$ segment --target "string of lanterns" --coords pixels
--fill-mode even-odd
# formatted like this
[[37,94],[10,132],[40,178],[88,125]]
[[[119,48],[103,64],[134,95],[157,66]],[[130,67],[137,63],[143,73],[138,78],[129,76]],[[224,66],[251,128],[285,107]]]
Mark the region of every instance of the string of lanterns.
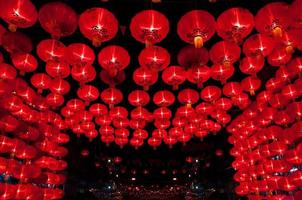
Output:
[[[302,50],[302,42],[299,36],[302,30],[301,1],[296,1],[290,5],[285,3],[269,3],[254,16],[245,8],[231,8],[222,13],[216,20],[209,12],[202,10],[193,10],[182,16],[177,25],[177,32],[181,40],[191,45],[183,49],[178,57],[178,64],[173,64],[168,51],[159,45],[167,36],[170,30],[169,21],[162,13],[154,10],[141,11],[132,18],[130,25],[131,35],[139,42],[145,45],[138,58],[140,66],[135,69],[132,78],[141,89],[133,91],[126,97],[125,93],[116,87],[127,78],[124,70],[130,64],[130,56],[126,49],[117,45],[112,45],[102,48],[102,44],[112,39],[117,35],[119,24],[113,13],[103,8],[90,8],[79,15],[69,6],[61,2],[46,3],[38,10],[30,0],[0,0],[0,18],[8,24],[8,30],[0,26],[0,43],[10,56],[10,60],[4,60],[2,53],[0,67],[1,73],[0,80],[1,107],[4,111],[1,117],[1,153],[5,155],[1,161],[4,167],[3,173],[11,175],[18,179],[20,183],[16,185],[6,183],[0,185],[1,197],[19,199],[32,198],[28,195],[37,195],[33,199],[45,198],[58,199],[62,197],[63,191],[55,187],[65,182],[63,176],[53,173],[64,170],[68,165],[62,159],[68,151],[60,145],[68,142],[69,138],[64,132],[70,130],[78,136],[84,135],[92,140],[100,135],[101,142],[108,144],[114,143],[121,147],[128,145],[138,148],[146,143],[155,149],[163,143],[171,147],[178,142],[185,144],[194,137],[202,139],[210,133],[215,134],[232,121],[229,111],[234,107],[241,109],[248,118],[238,117],[227,130],[235,135],[239,132],[240,140],[249,139],[250,134],[262,136],[253,123],[252,118],[258,122],[260,127],[271,130],[270,124],[274,122],[277,127],[283,126],[282,133],[298,127],[299,121],[300,110],[301,82],[300,77],[292,84],[287,84],[301,74],[301,57],[295,57],[294,52]],[[237,190],[239,194],[249,195],[250,199],[262,198],[260,192],[266,192],[264,198],[276,198],[280,194],[275,190],[293,191],[302,184],[297,177],[292,183],[284,173],[293,167],[285,167],[271,170],[281,173],[280,187],[270,191],[257,186],[271,177],[271,171],[256,171],[256,177],[262,177],[261,182],[251,174],[251,182],[245,180]],[[291,150],[294,141],[288,138],[291,134],[284,134],[284,147],[288,148],[267,161],[285,165],[300,164],[290,152],[300,153],[298,146]],[[37,22],[52,37],[41,41],[35,46],[27,35],[19,31],[34,26]],[[147,91],[160,80],[176,91],[186,81],[195,84],[198,89],[188,88],[179,91],[177,95],[167,90],[158,90],[152,98]],[[94,48],[84,43],[63,44],[59,38],[71,36],[78,28],[83,37],[89,40],[93,47],[101,47],[100,52],[96,56]],[[278,68],[275,76],[265,83],[256,75],[265,67]],[[53,184],[54,188],[41,187],[28,183],[35,183],[32,179],[43,175],[60,181],[47,182],[43,179],[43,183]],[[96,59],[102,69],[100,79],[110,87],[102,90],[92,84],[97,77]],[[66,100],[66,95],[72,90],[68,76],[78,82],[77,98]],[[239,70],[248,76],[239,82],[228,81],[235,73],[234,63],[239,63]],[[223,39],[215,44],[208,50],[202,46],[216,34]],[[237,169],[256,159],[247,160],[239,152],[238,157],[242,162],[237,162],[233,165]],[[13,163],[17,169],[25,169],[29,173],[28,177],[7,167]],[[212,85],[203,86],[210,78],[220,82],[222,86]],[[262,139],[261,143],[280,139],[278,135]],[[119,105],[126,98],[133,110]],[[255,146],[243,145],[242,153],[247,147],[256,148],[260,141],[250,143]],[[36,71],[41,60],[45,63],[45,70]],[[181,104],[174,113],[169,107],[176,104],[176,100]],[[146,108],[151,101],[158,107],[152,111]],[[155,127],[151,134],[145,128],[151,123]],[[254,96],[264,85],[267,90]],[[30,76],[31,87],[24,76]],[[251,190],[246,191],[247,183],[251,185]],[[267,163],[259,159],[261,166]],[[254,27],[258,33],[252,34]],[[236,126],[244,127],[237,131]],[[208,67],[209,59],[213,65]],[[235,139],[231,143],[238,145]],[[289,172],[289,178],[295,173]],[[252,101],[256,96],[256,103]],[[43,169],[39,175],[39,169]]]

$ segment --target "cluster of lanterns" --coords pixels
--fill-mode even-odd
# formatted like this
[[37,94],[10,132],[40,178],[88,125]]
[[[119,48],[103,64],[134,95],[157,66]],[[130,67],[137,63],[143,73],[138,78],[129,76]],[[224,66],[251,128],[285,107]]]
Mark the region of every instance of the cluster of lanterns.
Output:
[[[8,31],[0,25],[0,43],[10,55],[10,64],[0,56],[0,75],[1,115],[1,144],[0,149],[2,154],[12,156],[1,159],[3,173],[17,177],[20,181],[19,185],[1,184],[0,190],[2,197],[20,199],[24,194],[39,195],[52,199],[59,198],[62,194],[62,190],[51,188],[40,188],[36,185],[30,185],[40,177],[49,177],[38,180],[46,184],[61,185],[64,181],[63,176],[53,173],[66,169],[66,163],[60,159],[67,154],[66,148],[59,146],[70,139],[63,132],[69,129],[78,136],[83,135],[92,140],[100,135],[101,141],[107,144],[114,143],[121,147],[129,144],[138,149],[145,142],[156,149],[163,142],[171,147],[178,142],[185,143],[194,137],[202,139],[210,133],[217,133],[232,120],[229,112],[234,106],[246,111],[228,127],[233,134],[231,142],[236,146],[231,153],[239,157],[234,163],[235,169],[241,169],[236,176],[241,183],[237,193],[258,198],[257,194],[265,194],[268,199],[279,195],[275,190],[292,191],[301,185],[298,172],[293,173],[289,172],[299,161],[300,146],[292,147],[299,134],[289,134],[298,130],[301,104],[295,101],[301,94],[301,79],[291,82],[302,73],[302,61],[300,57],[293,58],[295,50],[302,50],[302,40],[298,37],[302,32],[301,16],[302,2],[296,1],[290,5],[283,3],[271,3],[261,8],[255,16],[243,8],[231,8],[222,13],[216,20],[211,14],[203,10],[193,10],[181,17],[177,26],[177,32],[181,40],[191,45],[182,49],[178,56],[178,65],[170,65],[170,54],[165,48],[156,45],[166,38],[169,32],[169,21],[163,14],[154,10],[141,11],[132,18],[130,25],[130,32],[135,39],[146,46],[141,52],[138,59],[140,65],[132,75],[134,82],[142,88],[130,92],[127,97],[129,103],[133,108],[119,106],[126,94],[116,87],[126,79],[125,69],[130,64],[130,56],[126,49],[117,45],[110,45],[102,48],[96,56],[92,47],[83,43],[64,44],[59,38],[70,36],[78,29],[96,47],[114,38],[118,32],[118,21],[110,11],[97,7],[89,9],[79,15],[69,6],[61,2],[46,3],[38,10],[30,0],[0,0],[0,16],[8,25]],[[35,47],[29,37],[18,30],[32,27],[37,21],[52,38],[43,40]],[[267,62],[272,67],[278,68],[275,76],[265,83],[266,90],[257,95],[256,100],[253,104],[251,98],[263,84],[257,76]],[[198,89],[186,88],[179,91],[177,95],[167,90],[159,90],[151,97],[147,90],[159,81],[160,76],[163,82],[175,90],[186,81],[196,85]],[[101,90],[90,83],[97,78],[97,72],[94,66],[96,59],[102,70],[98,77],[110,87]],[[68,76],[78,82],[77,98],[66,100],[64,96],[70,92],[71,86]],[[241,82],[227,81],[235,74],[235,62],[239,62],[239,70],[247,76]],[[223,39],[212,46],[209,51],[202,46],[216,33]],[[214,85],[203,86],[210,78],[221,83],[221,87]],[[173,113],[169,107],[175,104],[176,98],[181,105]],[[158,107],[151,111],[146,108],[151,100]],[[268,186],[267,180],[276,181],[278,177],[276,188]],[[151,124],[155,126],[150,134],[145,128]],[[45,62],[45,70],[41,70],[38,66],[41,61]],[[30,76],[31,88],[25,80],[24,75]],[[251,172],[253,168],[265,166],[265,170],[255,170]],[[243,170],[249,162],[252,167]],[[255,28],[259,33],[250,35]],[[10,166],[14,162],[17,172]],[[42,192],[22,192],[38,190]],[[208,67],[210,59],[212,67]],[[31,52],[36,49],[36,55]]]

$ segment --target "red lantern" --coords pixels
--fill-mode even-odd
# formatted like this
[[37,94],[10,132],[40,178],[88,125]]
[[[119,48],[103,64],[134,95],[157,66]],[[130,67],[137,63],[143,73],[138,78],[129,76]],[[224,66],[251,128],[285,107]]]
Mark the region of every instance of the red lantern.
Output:
[[177,58],[179,65],[188,69],[200,66],[206,65],[209,59],[209,54],[207,49],[205,48],[194,48],[194,46],[190,45],[188,45],[181,49],[179,53],[178,54]]
[[106,106],[102,104],[98,103],[94,103],[96,104],[92,104],[89,108],[89,112],[93,114],[96,117],[103,115],[107,115],[108,114],[108,110]]
[[224,65],[218,64],[214,64],[211,69],[211,75],[212,79],[219,81],[223,84],[225,84],[227,80],[233,76],[235,70],[233,66],[231,65],[226,66]]
[[296,75],[300,75],[298,76],[302,75],[302,59],[301,57],[298,57],[294,58],[288,63],[287,68],[290,69],[288,70],[292,72],[292,74]]
[[154,70],[143,67],[140,67],[136,69],[133,74],[133,79],[136,84],[141,86],[145,89],[143,90],[148,90],[151,85],[155,84],[158,78],[158,73]]
[[285,48],[275,48],[270,55],[269,55],[267,59],[269,64],[272,66],[277,67],[284,65],[291,59],[291,53],[288,53]]
[[170,148],[174,147],[172,146],[177,143],[177,139],[175,137],[171,136],[168,136],[164,138],[164,143],[168,145],[169,145]]
[[268,4],[260,9],[255,17],[255,28],[261,33],[263,33],[269,36],[273,35],[275,37],[282,37],[282,33],[286,30],[287,30],[290,24],[290,18],[288,5],[285,3],[278,2],[276,3],[272,3]]
[[233,43],[224,41],[220,41],[213,45],[210,51],[210,58],[212,62],[217,64],[221,64],[227,67],[228,67],[238,60],[239,60],[241,51],[240,47]]
[[113,107],[115,105],[119,103],[123,100],[123,95],[121,91],[117,89],[113,88],[108,88],[104,90],[103,90],[101,94],[101,98],[103,101],[104,102],[110,106],[108,107]]
[[179,102],[188,106],[191,107],[193,103],[194,104],[197,103],[198,99],[199,101],[199,96],[198,92],[192,89],[183,89],[185,90],[181,90],[178,95],[178,100]]
[[66,105],[66,107],[70,108],[71,110],[75,112],[78,111],[83,110],[85,109],[85,105],[84,102],[78,99],[72,99],[68,101]]
[[117,33],[118,29],[118,22],[114,15],[109,11],[105,9],[96,7],[87,10],[83,13],[80,15],[79,22],[79,27],[81,32],[84,36],[92,41],[93,45],[97,47],[101,45],[101,43],[108,41],[115,37]]
[[120,106],[116,106],[116,107],[110,109],[109,116],[113,119],[127,119],[128,115],[128,110],[125,108]]
[[122,47],[114,45],[110,46],[108,46],[102,49],[99,54],[98,57],[98,61],[102,68],[106,70],[111,77],[115,77],[118,73],[119,72],[124,69],[129,65],[130,61],[130,57],[127,51]]
[[42,59],[44,62],[51,61],[59,61],[64,59],[65,53],[65,45],[61,42],[57,40],[53,39],[45,39],[47,40],[42,40],[37,46],[37,54],[41,60]]
[[245,91],[249,92],[251,96],[252,95],[255,95],[255,91],[259,89],[261,86],[261,80],[255,77],[250,77],[252,76],[248,77],[242,80],[241,85],[242,85],[242,89]]
[[95,59],[95,55],[93,50],[88,46],[84,44],[80,43],[73,43],[68,46],[65,51],[65,57],[69,64],[75,66],[79,66],[92,65]]
[[20,74],[23,75],[26,73],[35,71],[37,69],[38,65],[38,63],[36,59],[33,55],[24,53],[21,53],[17,54],[13,54],[11,58],[13,63],[16,68],[20,70]]
[[4,63],[0,63],[0,69],[1,73],[0,76],[0,80],[14,80],[16,78],[17,74],[16,70],[15,69],[15,68],[8,64]]
[[12,0],[8,2],[4,0],[3,0],[1,1],[0,2],[0,8],[1,18],[9,24],[9,30],[13,32],[15,32],[17,28],[17,27],[22,28],[28,28],[32,26],[36,23],[38,15],[37,11],[33,3],[29,0]]
[[39,93],[43,93],[41,92],[45,89],[48,89],[50,85],[51,79],[47,74],[43,73],[35,73],[31,78],[31,82],[33,85],[33,86],[37,88]]
[[219,99],[221,95],[221,91],[218,87],[214,86],[208,86],[206,87],[202,90],[200,94],[202,99],[203,100],[209,102],[213,102],[218,99]]
[[225,84],[223,88],[223,94],[228,97],[232,97],[237,95],[241,93],[242,91],[241,84],[237,82],[229,82]]
[[45,69],[47,73],[48,74],[52,77],[54,78],[58,77],[59,78],[66,78],[68,77],[70,73],[70,69],[69,65],[65,62],[62,62],[50,61],[46,63],[46,69]]
[[216,102],[215,100],[215,104],[214,104],[217,109],[228,111],[229,110],[232,108],[232,101],[230,99],[226,98],[222,98],[218,99]]
[[106,84],[107,84],[111,87],[115,87],[115,86],[120,84],[124,82],[126,78],[126,75],[124,71],[120,71],[116,76],[112,77],[109,74],[106,70],[102,70],[100,74],[100,77],[102,81]]
[[225,11],[217,18],[217,34],[223,39],[231,42],[240,43],[244,38],[250,34],[253,29],[254,23],[254,18],[252,14],[246,9],[238,7],[239,8],[232,8]]
[[78,97],[85,101],[86,105],[93,101],[95,101],[99,96],[99,91],[95,86],[89,85],[83,85],[78,89],[77,93]]
[[31,39],[26,35],[20,32],[12,32],[6,31],[2,36],[2,45],[5,50],[11,54],[20,53],[28,53],[32,51],[33,47],[33,45]]
[[132,91],[128,96],[128,100],[131,105],[136,106],[144,106],[148,104],[150,100],[150,97],[148,93],[142,90],[134,90],[136,91]]
[[211,69],[208,67],[204,65],[199,65],[201,66],[197,66],[190,68],[187,72],[187,78],[189,82],[196,84],[198,88],[202,88],[203,83],[204,83],[209,80],[209,79],[211,76]]
[[164,15],[157,11],[153,10],[145,10],[135,15],[132,19],[130,25],[130,30],[133,37],[138,41],[145,44],[148,47],[160,42],[166,37],[169,31],[169,21]]
[[148,140],[148,144],[154,148],[155,149],[159,146],[161,145],[161,139],[154,137],[150,137]]
[[50,84],[50,88],[48,88],[52,91],[51,92],[63,95],[67,94],[70,90],[70,86],[69,82],[63,79],[54,79],[52,80],[51,80]]
[[209,13],[205,11],[201,10],[194,10],[187,13],[183,16],[181,18],[178,23],[177,28],[177,32],[180,38],[184,41],[190,44],[194,44],[196,48],[199,48],[203,46],[204,42],[208,41],[214,34],[215,32],[216,25],[214,17]]
[[139,62],[140,66],[149,68],[157,71],[161,71],[165,69],[170,63],[170,56],[169,52],[165,49],[161,47],[157,46],[151,46],[151,47],[143,49],[139,55]]
[[163,71],[162,76],[163,81],[167,84],[173,86],[173,90],[177,90],[179,85],[183,83],[186,79],[186,73],[183,67],[177,66],[170,66]]
[[73,66],[71,70],[71,74],[73,79],[74,79],[80,83],[80,85],[90,82],[94,80],[96,76],[96,71],[93,66],[89,65],[84,65],[86,66]]
[[243,45],[243,51],[246,56],[251,57],[261,55],[259,56],[264,56],[264,57],[270,54],[275,46],[275,41],[271,38],[262,34],[255,34],[246,39]]
[[71,35],[76,31],[78,23],[78,17],[76,13],[72,8],[65,4],[61,2],[49,2],[51,3],[44,4],[39,11],[39,19],[41,26],[46,32],[50,33],[52,37],[58,39],[61,37],[63,37]]
[[261,56],[257,56],[253,57],[246,57],[242,59],[241,60],[239,68],[240,68],[241,72],[243,72],[245,74],[251,75],[255,76],[259,71],[261,71],[264,65],[264,58]]
[[144,144],[144,141],[138,138],[132,138],[130,141],[130,145],[134,147],[136,149],[137,149]]
[[159,91],[155,93],[153,97],[153,101],[157,106],[162,107],[167,107],[173,104],[175,100],[175,97],[173,93],[167,90],[161,90],[163,91]]
[[171,110],[166,107],[162,107],[158,108],[153,111],[153,115],[155,119],[170,119],[172,117],[172,113]]

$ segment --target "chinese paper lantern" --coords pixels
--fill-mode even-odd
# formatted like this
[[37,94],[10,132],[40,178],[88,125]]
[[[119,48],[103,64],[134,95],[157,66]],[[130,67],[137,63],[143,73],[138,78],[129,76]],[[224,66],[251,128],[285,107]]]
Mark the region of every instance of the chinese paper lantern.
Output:
[[211,68],[211,75],[212,79],[219,81],[223,84],[225,84],[227,80],[228,79],[232,77],[230,76],[233,76],[235,70],[233,66],[231,65],[226,66],[224,65],[218,64],[214,64]]
[[245,55],[249,57],[258,56],[262,56],[266,57],[267,56],[272,52],[274,47],[275,47],[275,41],[271,38],[262,34],[255,34],[246,39],[243,45],[243,51]]
[[272,52],[268,57],[267,59],[269,64],[272,66],[277,67],[284,65],[291,59],[291,54],[286,51],[285,48],[275,48]]
[[89,112],[93,114],[96,117],[103,115],[107,115],[108,113],[108,109],[104,104],[96,103],[94,104],[92,104],[89,108]]
[[53,93],[49,93],[46,97],[46,101],[48,105],[55,108],[60,106],[63,105],[64,101],[64,96],[63,96],[59,94]]
[[11,54],[20,53],[28,53],[32,51],[33,47],[32,40],[26,35],[20,32],[12,32],[6,31],[2,36],[2,45],[5,50]]
[[69,65],[65,62],[49,61],[46,63],[45,70],[48,75],[54,78],[67,78],[70,74],[70,69]]
[[264,58],[262,57],[256,56],[254,57],[245,57],[242,59],[241,59],[239,67],[242,73],[246,74],[255,76],[259,71],[261,71],[264,65]]
[[115,139],[115,143],[119,146],[121,147],[119,148],[123,148],[127,143],[128,145],[128,141],[129,142],[127,137],[118,137],[116,138]]
[[93,66],[89,65],[84,65],[86,66],[74,66],[71,68],[71,72],[72,78],[79,82],[80,84],[81,85],[85,83],[86,83],[90,82],[94,80],[96,76],[96,71]]
[[113,77],[109,75],[109,74],[106,70],[102,70],[100,74],[100,77],[102,81],[106,84],[107,84],[111,87],[115,87],[115,86],[120,84],[124,82],[126,78],[126,75],[124,71],[122,71],[118,72],[116,76]]
[[67,94],[70,90],[70,86],[69,82],[63,79],[60,79],[59,78],[51,80],[50,84],[50,88],[49,88],[51,92],[63,95]]
[[74,112],[78,111],[83,110],[85,109],[85,105],[83,101],[79,99],[73,99],[69,100],[66,104],[66,107],[70,108],[73,112]]
[[102,49],[99,54],[98,57],[98,61],[102,68],[106,70],[110,76],[114,77],[115,76],[122,70],[126,68],[129,65],[130,61],[130,57],[127,51],[122,47],[115,45],[111,45],[113,46],[108,46]]
[[131,92],[128,96],[128,100],[131,105],[136,106],[144,106],[148,104],[150,100],[150,97],[148,93],[142,90],[135,90]]
[[13,54],[11,58],[13,63],[16,68],[20,70],[20,74],[23,75],[26,73],[35,71],[37,69],[38,65],[38,63],[36,59],[33,55],[25,53],[21,53],[17,54]]
[[192,89],[183,89],[185,90],[181,90],[178,95],[178,101],[181,103],[186,105],[187,106],[191,107],[193,103],[194,104],[197,103],[198,99],[199,101],[199,95],[197,91]]
[[288,6],[286,3],[276,2],[277,3],[272,3],[268,4],[260,9],[255,17],[255,28],[261,33],[263,33],[270,36],[278,37],[282,37],[282,33],[289,27],[290,23],[290,15],[288,14],[289,10]]
[[162,107],[167,107],[173,104],[175,100],[175,97],[173,93],[167,90],[163,90],[156,92],[153,97],[153,101],[157,106]]
[[129,120],[126,118],[114,118],[112,122],[114,127],[117,128],[121,129],[125,128],[129,126]]
[[145,44],[148,47],[160,42],[166,37],[169,31],[169,21],[164,15],[157,11],[153,10],[144,10],[135,15],[132,19],[130,25],[130,30],[133,37],[138,41]]
[[288,64],[287,67],[294,75],[298,75],[298,76],[302,75],[302,59],[301,57],[297,57],[292,59],[291,60]]
[[35,73],[31,78],[31,82],[33,85],[33,86],[37,88],[39,93],[42,93],[44,89],[48,89],[50,85],[51,79],[47,74],[43,73]]
[[210,58],[212,62],[217,64],[221,64],[227,67],[228,67],[238,60],[239,60],[241,51],[240,47],[233,43],[224,41],[220,41],[213,45],[210,51]]
[[128,110],[125,108],[120,106],[116,106],[116,107],[110,109],[109,114],[109,116],[113,119],[126,119],[128,116]]
[[161,145],[161,139],[155,137],[150,137],[148,140],[148,144],[152,147],[154,148],[152,149],[155,149],[159,146]]
[[46,4],[45,4],[40,8],[39,13],[39,21],[41,25],[41,26],[46,32],[50,33],[52,37],[58,39],[61,37],[63,37],[71,35],[76,31],[78,23],[78,17],[75,11],[70,7],[64,3],[60,2],[51,2]]
[[193,45],[189,45],[182,48],[178,54],[177,58],[179,65],[188,69],[200,66],[206,65],[209,59],[209,54],[206,48],[194,48],[194,46]]
[[15,69],[15,68],[8,64],[4,63],[0,63],[0,72],[1,70],[0,79],[3,80],[8,80],[8,79],[12,80],[16,78],[17,74],[16,70]]
[[201,66],[197,66],[190,68],[187,72],[187,80],[192,83],[196,84],[198,88],[202,88],[204,82],[205,83],[211,76],[211,69],[205,65],[199,65]]
[[117,89],[113,88],[108,88],[104,90],[103,90],[101,94],[101,97],[102,101],[109,105],[109,107],[113,107],[115,105],[119,103],[123,100],[123,95],[121,91]]
[[232,101],[234,105],[238,106],[240,109],[244,109],[245,108],[251,103],[248,95],[244,93],[240,93],[236,95],[237,96],[232,97]]
[[250,77],[252,76],[248,77],[244,79],[243,79],[241,83],[242,87],[243,90],[248,92],[252,95],[255,95],[255,91],[259,89],[261,85],[261,80],[255,77]]
[[213,105],[209,103],[203,102],[199,104],[195,107],[195,109],[198,114],[205,115],[210,115],[214,110],[215,109]]
[[201,91],[200,96],[201,94],[201,99],[208,102],[213,102],[219,98],[220,98],[221,94],[221,89],[216,86],[208,86],[206,87]]
[[215,20],[213,16],[209,13],[207,11],[199,10],[194,10],[187,13],[183,16],[181,18],[178,23],[177,28],[177,32],[180,38],[184,41],[190,44],[194,44],[195,47],[198,48],[202,47],[205,42],[207,41],[214,35],[216,26]]
[[73,66],[79,66],[92,65],[95,59],[95,55],[93,50],[88,46],[86,44],[78,43],[73,43],[68,46],[65,51],[65,57],[68,63]]
[[225,11],[217,18],[217,25],[216,29],[219,36],[225,40],[232,42],[239,43],[246,37],[250,34],[253,29],[254,25],[254,18],[252,14],[246,9],[238,7],[234,8],[232,8]]
[[177,66],[170,66],[163,71],[162,76],[163,81],[167,84],[172,86],[173,88],[173,90],[177,90],[179,85],[183,83],[186,79],[186,73],[183,67]]
[[38,15],[37,11],[33,3],[29,0],[12,0],[8,2],[4,0],[3,0],[1,1],[0,2],[0,8],[1,18],[9,24],[9,30],[13,32],[15,32],[17,28],[17,27],[22,28],[28,28],[32,26],[36,23]]
[[165,49],[161,47],[157,46],[151,46],[151,47],[143,49],[139,55],[139,62],[140,66],[149,68],[157,71],[161,71],[165,69],[170,63],[170,56],[169,52]]
[[172,117],[172,113],[171,110],[166,107],[162,107],[158,108],[153,111],[153,115],[155,119],[170,119]]
[[93,101],[95,101],[99,96],[99,91],[95,86],[89,85],[83,85],[78,89],[77,93],[78,97],[85,101],[86,105]]
[[118,29],[118,22],[114,15],[109,11],[103,8],[100,8],[96,7],[87,10],[80,15],[79,22],[79,27],[81,32],[84,36],[85,37],[92,41],[93,45],[97,47],[101,45],[101,43],[108,41],[115,37],[117,33]]
[[143,90],[148,90],[151,85],[155,84],[158,78],[158,73],[154,70],[148,68],[142,67],[140,67],[136,69],[133,74],[133,79],[136,84],[141,86],[145,89]]
[[168,136],[164,138],[164,143],[167,144],[170,148],[174,147],[172,146],[177,143],[177,139],[174,137],[168,135]]
[[225,84],[223,88],[223,94],[228,97],[232,97],[237,95],[241,93],[242,92],[242,88],[240,83],[238,82],[229,82]]
[[218,99],[216,102],[215,100],[215,104],[214,104],[217,109],[219,109],[227,111],[231,109],[232,107],[232,101],[230,99],[226,98],[222,98]]
[[136,149],[137,149],[144,144],[144,141],[138,138],[133,138],[131,139],[130,140],[130,145],[134,147]]
[[65,45],[61,42],[57,40],[53,39],[46,39],[39,42],[39,44],[37,46],[37,54],[39,58],[45,62],[50,61],[60,61],[64,59],[65,53]]

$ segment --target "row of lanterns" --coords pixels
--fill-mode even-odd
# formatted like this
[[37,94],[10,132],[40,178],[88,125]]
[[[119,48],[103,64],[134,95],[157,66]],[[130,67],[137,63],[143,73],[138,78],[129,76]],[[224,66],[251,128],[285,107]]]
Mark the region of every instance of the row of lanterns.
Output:
[[301,192],[302,180],[301,169],[302,163],[301,128],[302,103],[301,100],[302,93],[301,88],[301,64],[297,65],[300,61],[299,58],[294,58],[285,66],[281,66],[274,76],[266,82],[265,89],[256,96],[256,100],[235,119],[232,122],[227,128],[230,134],[229,141],[234,146],[229,153],[236,158],[232,165],[236,171],[234,178],[239,184],[235,190],[238,195],[243,196],[247,195],[250,200],[260,200],[264,199],[271,200],[296,199],[300,199]]

